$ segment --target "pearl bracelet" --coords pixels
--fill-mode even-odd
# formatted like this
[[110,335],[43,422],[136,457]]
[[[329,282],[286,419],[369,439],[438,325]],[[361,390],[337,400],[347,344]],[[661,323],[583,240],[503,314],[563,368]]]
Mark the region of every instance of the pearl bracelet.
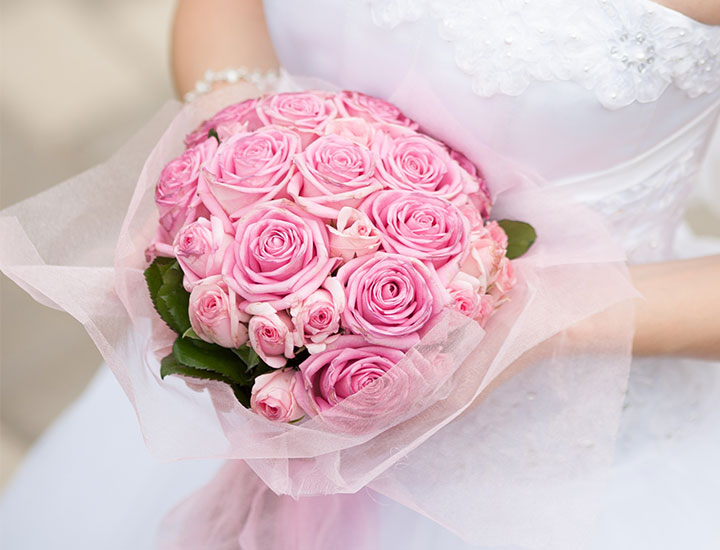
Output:
[[240,81],[244,81],[257,87],[262,94],[273,89],[280,79],[280,71],[273,69],[263,71],[255,69],[252,70],[245,67],[217,71],[207,70],[204,75],[203,79],[196,82],[194,89],[188,92],[184,96],[184,101],[187,103],[191,102],[201,95],[206,94],[212,90],[214,84],[218,82],[224,82],[233,84]]

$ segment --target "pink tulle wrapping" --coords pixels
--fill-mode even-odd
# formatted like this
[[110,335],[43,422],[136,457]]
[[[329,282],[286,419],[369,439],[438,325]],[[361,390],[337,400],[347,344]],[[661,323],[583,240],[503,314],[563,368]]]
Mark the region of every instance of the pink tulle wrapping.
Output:
[[[165,164],[182,150],[183,137],[218,106],[209,102],[177,110],[176,103],[166,108],[139,136],[109,162],[32,199],[5,210],[0,218],[0,268],[44,305],[66,310],[85,326],[134,405],[148,448],[161,460],[216,456],[247,461],[230,462],[211,486],[176,511],[163,536],[163,548],[195,548],[193,541],[205,541],[202,548],[336,548],[324,534],[343,524],[362,531],[360,518],[370,518],[373,506],[365,491],[355,496],[316,496],[358,492],[367,486],[429,516],[476,544],[497,545],[517,544],[535,548],[580,548],[590,526],[609,464],[629,366],[633,293],[619,253],[599,220],[486,151],[478,155],[496,200],[493,216],[528,221],[540,236],[533,249],[516,263],[519,282],[510,301],[491,320],[485,330],[458,314],[446,314],[396,368],[395,401],[377,415],[356,414],[356,406],[369,398],[362,391],[333,409],[333,413],[296,426],[272,423],[243,408],[224,384],[187,384],[180,377],[159,378],[159,360],[168,350],[174,336],[154,312],[144,282],[145,251],[158,223],[152,196],[156,179]],[[277,529],[278,518],[313,516],[313,506],[329,510],[314,521],[293,524],[297,545],[285,546]],[[218,500],[230,501],[223,524],[214,516],[196,514]],[[359,536],[346,539],[345,548],[372,548]],[[594,315],[592,330],[567,330]],[[135,176],[147,156],[139,181]]]
[[158,539],[158,550],[194,550],[207,548],[229,550],[308,549],[350,548],[368,550],[378,547],[378,534],[372,528],[378,521],[376,501],[367,489],[352,495],[331,495],[295,500],[287,496],[277,496],[250,470],[244,461],[232,460],[226,463],[209,485],[178,506],[162,525]]

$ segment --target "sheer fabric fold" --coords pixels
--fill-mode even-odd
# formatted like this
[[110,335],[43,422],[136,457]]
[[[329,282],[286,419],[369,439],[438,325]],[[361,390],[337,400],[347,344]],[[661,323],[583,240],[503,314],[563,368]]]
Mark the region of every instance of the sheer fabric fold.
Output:
[[[516,264],[519,283],[511,299],[484,328],[458,314],[446,314],[386,377],[378,392],[361,391],[325,414],[296,425],[272,423],[243,408],[226,386],[171,377],[161,381],[159,361],[168,351],[174,336],[154,312],[144,281],[145,251],[158,222],[152,192],[158,175],[166,163],[181,152],[184,135],[220,106],[240,99],[229,89],[191,105],[168,104],[138,136],[106,163],[0,213],[0,268],[39,302],[68,312],[85,326],[133,404],[148,448],[161,460],[214,457],[231,459],[210,485],[174,511],[160,538],[162,548],[223,548],[337,548],[340,536],[344,548],[377,548],[371,539],[378,513],[375,490],[437,521],[467,540],[487,547],[514,544],[531,548],[581,548],[592,524],[612,453],[629,368],[634,290],[629,282],[621,254],[599,217],[545,187],[541,180],[458,135],[452,144],[483,168],[495,200],[494,217],[524,220],[536,227],[539,241]],[[442,111],[434,111],[433,129],[442,124]]]

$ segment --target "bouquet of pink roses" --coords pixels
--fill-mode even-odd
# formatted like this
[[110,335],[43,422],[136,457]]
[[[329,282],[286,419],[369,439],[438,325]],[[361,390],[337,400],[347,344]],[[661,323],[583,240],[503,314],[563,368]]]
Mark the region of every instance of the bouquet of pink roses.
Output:
[[156,185],[155,198],[160,215],[157,233],[148,253],[156,257],[145,274],[155,308],[177,336],[171,353],[162,360],[161,373],[228,383],[240,403],[272,421],[292,422],[328,411],[342,400],[377,382],[451,308],[483,325],[508,298],[516,279],[512,261],[536,240],[532,227],[520,222],[488,221],[492,201],[480,171],[464,156],[418,130],[419,126],[386,101],[355,92],[330,93],[315,91],[271,95],[230,105],[202,124],[185,139],[187,150],[165,166]]
[[[163,531],[163,548],[295,548],[334,549],[340,536],[348,549],[371,548],[377,503],[365,487],[422,512],[472,542],[531,545],[561,516],[565,519],[544,547],[555,548],[558,536],[577,541],[594,512],[588,492],[598,491],[610,461],[629,358],[632,317],[621,306],[634,296],[619,252],[598,217],[546,188],[543,181],[462,134],[463,124],[453,120],[430,95],[397,98],[420,127],[390,103],[354,92],[283,93],[241,102],[230,87],[189,105],[170,104],[138,137],[105,164],[0,213],[0,268],[40,302],[69,312],[85,326],[134,407],[146,443],[155,456],[168,460],[202,457],[230,458],[215,480],[171,513]],[[617,305],[618,314],[598,318],[591,354],[587,342],[570,337],[569,328]]]

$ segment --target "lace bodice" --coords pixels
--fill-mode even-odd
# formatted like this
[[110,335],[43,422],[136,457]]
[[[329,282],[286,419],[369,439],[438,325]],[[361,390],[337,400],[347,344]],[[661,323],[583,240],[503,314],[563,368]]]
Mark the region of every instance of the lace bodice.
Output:
[[364,91],[393,101],[430,132],[482,164],[484,151],[490,150],[542,176],[549,184],[565,186],[575,197],[606,216],[634,262],[671,256],[674,233],[682,218],[685,200],[695,181],[720,105],[720,27],[705,25],[648,0],[264,0],[266,13],[274,44],[282,62],[292,74],[319,78],[340,87]]
[[720,31],[692,20],[669,9],[645,0],[620,1],[614,0],[576,0],[571,7],[566,0],[486,0],[482,2],[471,0],[360,0],[369,2],[373,20],[377,25],[389,29],[406,22],[427,18],[436,19],[440,37],[454,44],[454,58],[459,68],[472,77],[472,88],[479,96],[488,97],[498,93],[518,96],[534,81],[573,81],[592,91],[605,107],[613,109],[626,106],[635,101],[645,103],[657,100],[669,85],[674,85],[692,97],[717,90],[720,85]]

